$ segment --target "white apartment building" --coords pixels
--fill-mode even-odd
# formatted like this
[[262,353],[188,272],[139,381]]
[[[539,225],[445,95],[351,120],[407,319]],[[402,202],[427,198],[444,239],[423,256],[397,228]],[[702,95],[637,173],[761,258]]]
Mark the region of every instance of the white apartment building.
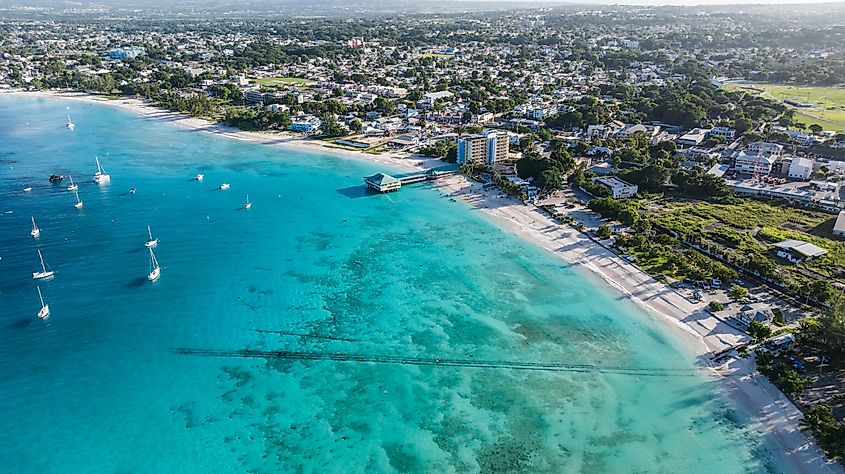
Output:
[[637,194],[638,186],[628,183],[621,179],[615,176],[600,176],[592,179],[592,182],[600,184],[608,188],[611,192],[611,196],[616,199],[632,197]]

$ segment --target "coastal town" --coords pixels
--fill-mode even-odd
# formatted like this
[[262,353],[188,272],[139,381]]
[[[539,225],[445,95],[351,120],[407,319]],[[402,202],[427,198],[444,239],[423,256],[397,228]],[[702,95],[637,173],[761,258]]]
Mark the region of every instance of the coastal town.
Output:
[[[845,454],[845,92],[845,45],[841,40],[845,5],[832,4],[798,13],[795,6],[751,6],[736,13],[720,7],[671,7],[570,6],[479,12],[336,18],[297,18],[282,22],[259,15],[214,19],[186,16],[174,21],[118,9],[105,17],[95,10],[0,9],[0,93],[56,95],[127,107],[150,117],[168,116],[200,130],[209,127],[261,143],[272,137],[278,143],[350,155],[385,166],[359,183],[375,193],[402,192],[402,187],[428,182],[435,192],[482,210],[505,228],[553,252],[571,246],[564,258],[584,265],[653,312],[673,321],[700,345],[701,361],[744,393],[761,417],[799,419],[831,460],[841,462]],[[798,422],[777,427],[785,449],[800,452],[806,444],[796,436]]]

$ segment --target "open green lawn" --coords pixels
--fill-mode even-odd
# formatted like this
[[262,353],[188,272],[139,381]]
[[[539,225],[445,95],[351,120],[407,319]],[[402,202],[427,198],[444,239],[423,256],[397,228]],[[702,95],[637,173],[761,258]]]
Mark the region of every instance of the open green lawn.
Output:
[[305,78],[291,77],[286,77],[278,76],[276,77],[272,77],[262,78],[256,79],[256,83],[263,86],[274,86],[297,85],[304,85],[313,81]]
[[837,216],[821,212],[788,207],[751,199],[735,198],[731,204],[721,204],[699,201],[660,201],[647,206],[647,212],[654,222],[677,232],[695,233],[701,236],[705,245],[715,245],[731,249],[739,255],[766,254],[769,244],[788,239],[796,239],[811,242],[829,251],[824,257],[800,265],[825,275],[834,280],[840,280],[840,269],[845,268],[845,242],[832,237],[832,228]]
[[795,111],[795,121],[803,123],[808,126],[815,123],[821,126],[826,130],[840,131],[845,130],[845,87],[837,86],[824,87],[808,86],[801,86],[758,83],[760,84],[728,84],[724,86],[726,90],[741,91],[782,101],[791,100],[801,103],[814,104],[811,108],[792,107]]

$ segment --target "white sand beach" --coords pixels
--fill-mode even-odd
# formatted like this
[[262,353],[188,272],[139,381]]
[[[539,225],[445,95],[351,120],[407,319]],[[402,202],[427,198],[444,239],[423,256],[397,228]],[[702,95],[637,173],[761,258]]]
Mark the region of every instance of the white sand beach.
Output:
[[[504,229],[550,251],[561,258],[591,271],[622,292],[662,321],[705,365],[710,365],[709,356],[748,340],[746,335],[712,316],[705,309],[703,303],[693,303],[667,286],[658,282],[637,267],[594,242],[572,227],[555,221],[538,208],[509,197],[500,197],[502,191],[488,190],[460,174],[439,179],[434,185],[440,192],[459,198],[483,213]],[[753,364],[746,359],[711,368],[713,375],[723,391],[747,417],[757,422],[758,430],[771,433],[780,445],[797,473],[844,473],[842,467],[826,460],[823,453],[809,437],[799,430],[800,412],[787,398],[761,376],[756,376]],[[45,97],[60,97],[118,107],[135,112],[150,120],[167,122],[204,132],[267,145],[291,147],[384,164],[407,171],[416,171],[443,165],[439,160],[421,160],[371,154],[325,146],[322,142],[309,141],[287,134],[249,132],[153,107],[150,102],[136,99],[108,99],[76,93],[1,91],[5,93]]]

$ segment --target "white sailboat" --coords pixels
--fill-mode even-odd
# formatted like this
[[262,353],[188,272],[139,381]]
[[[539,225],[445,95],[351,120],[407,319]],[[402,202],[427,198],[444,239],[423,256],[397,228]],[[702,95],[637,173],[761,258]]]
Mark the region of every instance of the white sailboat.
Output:
[[84,204],[83,205],[83,201],[80,199],[77,191],[74,191],[75,198],[77,202],[73,206],[77,209],[82,209]]
[[67,119],[67,123],[66,125],[68,129],[73,130],[75,129],[75,125],[72,121],[70,116],[68,114]]
[[230,184],[228,183],[224,183],[219,186],[220,191],[221,190],[226,190],[230,188]]
[[149,248],[150,256],[150,272],[148,275],[148,280],[153,282],[160,278],[161,272],[160,266],[154,253],[152,248]]
[[252,205],[252,204],[249,200],[249,198],[247,194],[246,196],[246,201],[244,207],[246,209],[250,209]]
[[49,316],[50,312],[49,306],[44,303],[43,297],[41,293],[40,287],[37,286],[37,288],[41,305],[41,308],[37,314],[40,319],[45,319]]
[[148,248],[152,248],[158,245],[159,239],[157,238],[153,238],[150,226],[148,226],[148,228],[149,240],[144,245]]
[[35,237],[36,238],[40,236],[40,230],[36,224],[33,216],[32,218],[32,225],[31,236]]
[[73,182],[72,176],[69,175],[70,181],[70,185],[67,186],[67,190],[70,191],[74,191],[78,190],[78,185]]
[[54,271],[48,270],[44,261],[42,254],[39,248],[38,253],[42,270],[40,271],[33,272],[32,276],[34,280],[48,278],[54,276]]
[[110,175],[105,172],[100,163],[98,157],[95,157],[97,165],[98,170],[94,176],[93,181],[100,185],[110,182]]
[[204,178],[204,174],[200,173],[198,174],[197,174],[195,178],[197,182],[198,181],[202,181]]

